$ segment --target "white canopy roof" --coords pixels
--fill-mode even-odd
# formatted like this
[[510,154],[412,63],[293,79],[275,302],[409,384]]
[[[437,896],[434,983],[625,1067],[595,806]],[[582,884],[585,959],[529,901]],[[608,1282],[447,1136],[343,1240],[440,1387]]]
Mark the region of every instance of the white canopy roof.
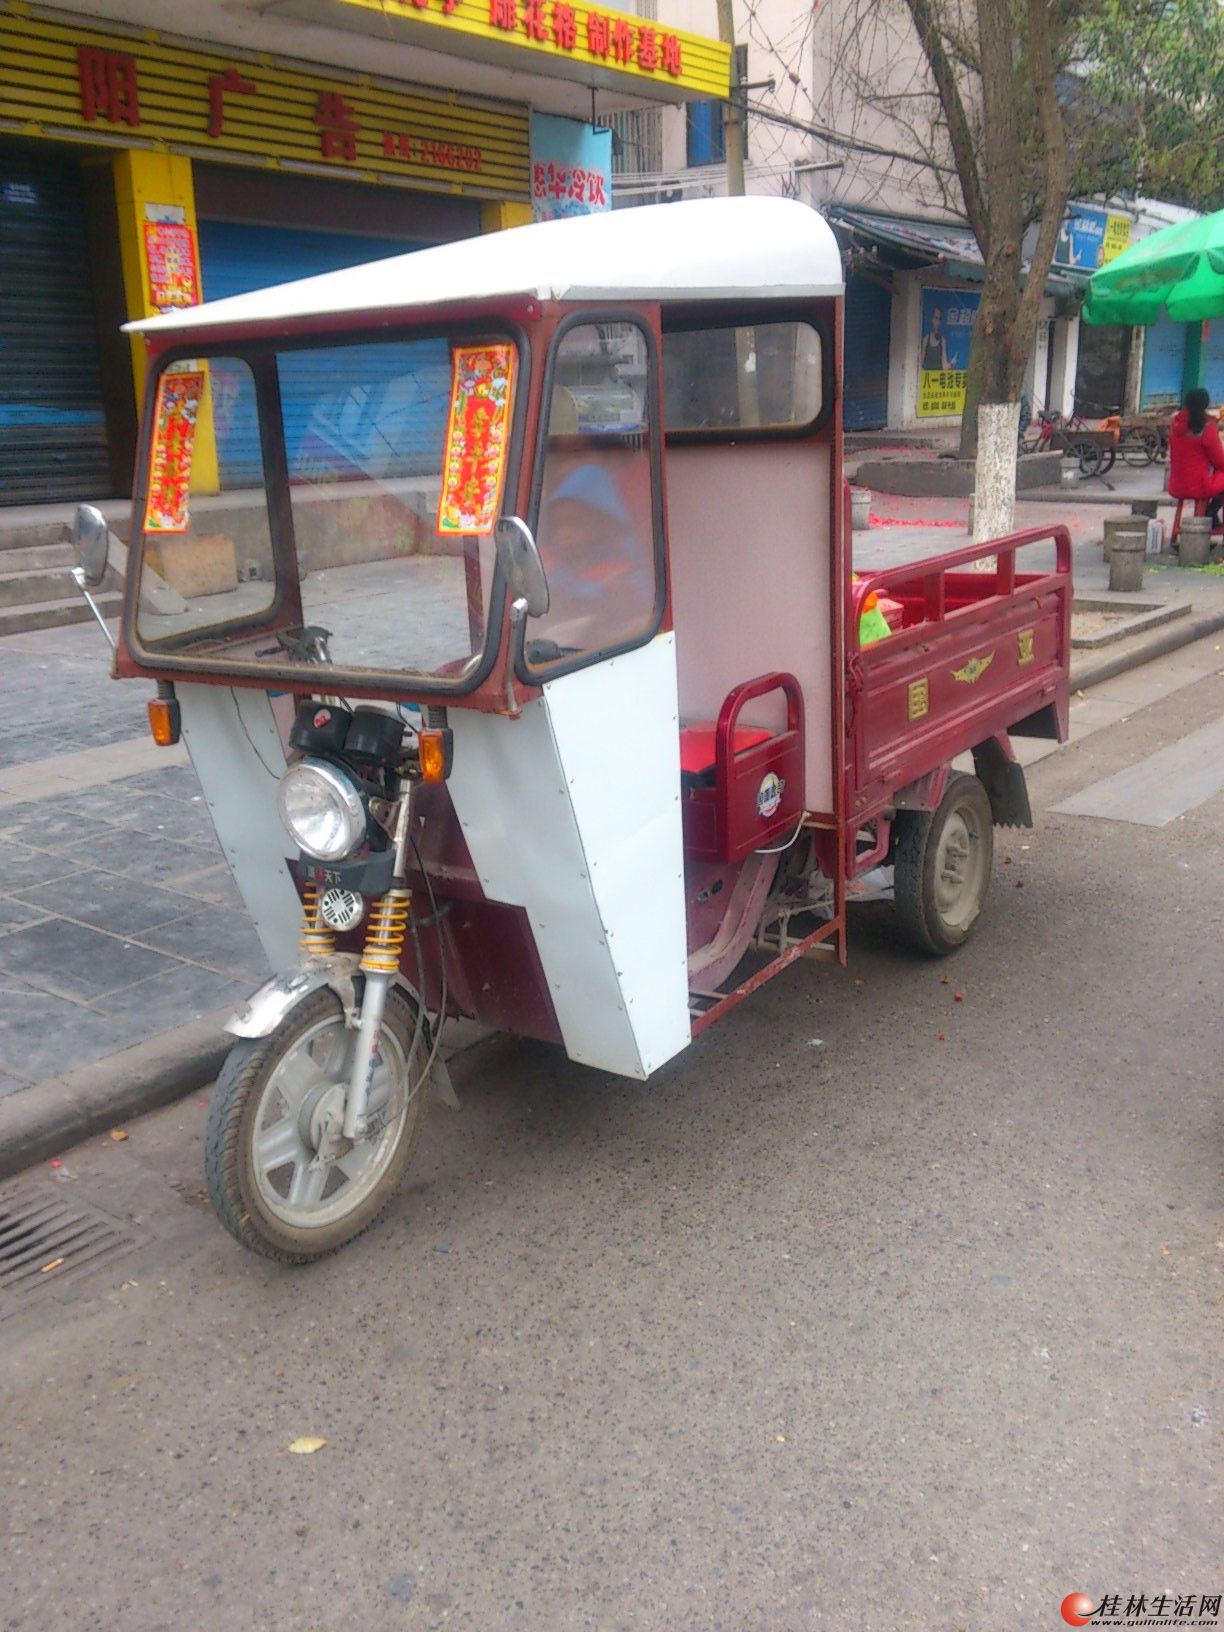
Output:
[[697,200],[619,210],[530,225],[401,255],[209,303],[129,325],[129,329],[156,334],[234,323],[255,323],[520,295],[559,300],[661,300],[837,295],[844,289],[840,254],[830,227],[815,211],[796,201],[762,196]]

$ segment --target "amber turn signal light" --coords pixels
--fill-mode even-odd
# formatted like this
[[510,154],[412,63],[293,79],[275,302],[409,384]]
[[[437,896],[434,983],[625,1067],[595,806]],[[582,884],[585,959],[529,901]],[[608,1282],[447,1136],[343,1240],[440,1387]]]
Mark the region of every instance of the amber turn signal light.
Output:
[[453,752],[453,737],[450,729],[422,729],[419,734],[418,740],[419,762],[422,779],[427,782],[437,782],[445,780],[450,771]]
[[148,701],[147,707],[152,736],[158,746],[172,746],[179,742],[181,734],[181,714],[179,702],[174,698],[156,697]]

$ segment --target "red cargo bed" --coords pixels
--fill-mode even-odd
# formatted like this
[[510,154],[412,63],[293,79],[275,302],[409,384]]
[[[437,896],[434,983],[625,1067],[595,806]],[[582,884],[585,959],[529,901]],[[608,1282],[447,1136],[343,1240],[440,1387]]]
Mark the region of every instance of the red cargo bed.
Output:
[[[1066,739],[1072,590],[1070,538],[1065,526],[1024,530],[915,563],[864,575],[851,585],[847,703],[849,813],[860,822],[891,804],[893,795],[976,746],[1006,733]],[[903,623],[893,634],[867,647],[858,647],[859,607],[872,590],[902,603]],[[1018,571],[1017,552],[1035,554],[1034,545],[1055,556],[1052,570]],[[994,570],[975,570],[973,564],[995,558]]]

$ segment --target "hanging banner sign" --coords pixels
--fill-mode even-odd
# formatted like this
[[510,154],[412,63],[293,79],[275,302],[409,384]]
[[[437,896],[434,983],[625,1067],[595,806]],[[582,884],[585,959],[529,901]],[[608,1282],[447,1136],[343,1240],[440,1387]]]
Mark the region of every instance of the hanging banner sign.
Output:
[[454,348],[451,403],[445,447],[442,490],[436,531],[442,536],[486,536],[491,534],[498,514],[506,464],[515,367],[515,348],[508,344]]
[[533,112],[531,121],[532,208],[535,221],[550,220],[567,216],[605,211],[611,208],[612,131],[575,120]]
[[202,299],[194,234],[189,225],[160,221],[146,220],[144,227],[149,303],[159,312],[197,305]]
[[143,526],[146,533],[171,534],[187,532],[189,524],[189,492],[196,426],[205,384],[204,371],[191,369],[179,372],[167,371],[159,379],[155,409],[147,494]]
[[980,301],[980,291],[926,287],[921,290],[921,328],[917,417],[947,417],[961,414],[964,410],[968,361],[973,326]]

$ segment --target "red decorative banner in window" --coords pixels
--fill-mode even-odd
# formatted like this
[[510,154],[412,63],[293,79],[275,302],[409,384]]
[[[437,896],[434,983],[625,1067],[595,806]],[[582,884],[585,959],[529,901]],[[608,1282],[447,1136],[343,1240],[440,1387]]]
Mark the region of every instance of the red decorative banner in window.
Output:
[[436,529],[441,536],[469,535],[486,536],[492,532],[497,516],[505,474],[514,383],[515,351],[511,344],[454,348],[451,402],[444,457],[443,483]]
[[158,383],[144,520],[144,532],[164,534],[187,532],[189,524],[189,492],[196,426],[205,384],[205,374],[200,369],[163,373]]

